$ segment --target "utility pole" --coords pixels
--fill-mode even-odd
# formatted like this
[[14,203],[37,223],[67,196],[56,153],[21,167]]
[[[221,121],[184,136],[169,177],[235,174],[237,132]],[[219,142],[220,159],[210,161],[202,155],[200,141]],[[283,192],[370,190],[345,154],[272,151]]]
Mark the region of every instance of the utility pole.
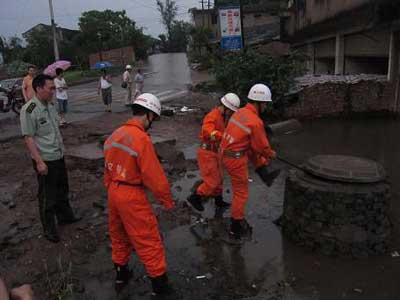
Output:
[[242,42],[242,48],[245,49],[245,36],[244,25],[243,18],[244,20],[243,9],[243,1],[241,0],[239,0],[240,8],[240,20],[241,26]]
[[58,45],[57,40],[56,25],[54,19],[54,14],[52,0],[49,0],[49,4],[51,20],[52,31],[53,37],[54,53],[55,59],[56,61],[60,59]]
[[207,24],[208,28],[211,28],[211,23],[210,25],[211,20],[209,19],[211,19],[211,15],[210,10],[211,5],[210,1],[212,0],[208,0],[207,7],[208,8],[207,13]]
[[206,0],[201,0],[201,2],[200,2],[202,6],[202,26],[204,30],[205,21],[204,16],[205,18],[204,11],[204,1]]

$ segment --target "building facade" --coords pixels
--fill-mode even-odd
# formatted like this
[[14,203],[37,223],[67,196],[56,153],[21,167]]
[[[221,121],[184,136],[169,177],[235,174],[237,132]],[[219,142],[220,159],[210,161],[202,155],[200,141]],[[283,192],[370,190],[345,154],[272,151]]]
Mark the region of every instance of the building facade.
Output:
[[307,69],[310,74],[334,74],[338,75],[367,73],[378,74],[387,74],[390,80],[394,78],[398,72],[398,35],[400,16],[400,1],[384,0],[344,0],[340,1],[334,0],[288,0],[289,15],[284,24],[283,36],[285,40],[291,43],[293,49],[305,54],[308,59]]

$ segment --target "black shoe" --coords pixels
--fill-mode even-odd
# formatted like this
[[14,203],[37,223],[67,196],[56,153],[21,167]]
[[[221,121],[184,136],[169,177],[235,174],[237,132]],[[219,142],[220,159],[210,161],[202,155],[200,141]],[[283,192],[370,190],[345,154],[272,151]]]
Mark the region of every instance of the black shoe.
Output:
[[202,197],[197,194],[198,193],[192,193],[187,199],[188,203],[195,209],[201,212],[204,211],[204,207],[202,203]]
[[44,236],[47,240],[51,242],[56,243],[60,242],[60,238],[57,231],[55,230],[51,230],[51,231],[49,230],[44,232]]
[[231,236],[235,239],[240,240],[241,238],[242,229],[241,224],[241,220],[237,220],[233,218],[231,218],[230,233]]
[[273,184],[274,180],[279,176],[280,172],[280,170],[269,171],[267,166],[261,166],[255,170],[256,172],[264,182],[269,187]]
[[167,295],[171,293],[173,291],[172,290],[168,283],[168,279],[166,273],[165,273],[162,275],[157,277],[151,278],[150,278],[152,285],[152,294],[153,296],[162,295]]
[[114,264],[114,265],[116,272],[115,289],[118,293],[120,291],[126,286],[133,275],[132,269],[131,271],[128,266],[129,265],[122,265]]
[[230,203],[228,203],[224,201],[223,200],[222,194],[218,196],[214,197],[215,201],[215,205],[220,208],[226,208],[230,207]]
[[58,224],[62,225],[71,224],[78,222],[83,218],[80,216],[75,216],[75,215],[69,218],[65,219],[62,218],[58,220]]

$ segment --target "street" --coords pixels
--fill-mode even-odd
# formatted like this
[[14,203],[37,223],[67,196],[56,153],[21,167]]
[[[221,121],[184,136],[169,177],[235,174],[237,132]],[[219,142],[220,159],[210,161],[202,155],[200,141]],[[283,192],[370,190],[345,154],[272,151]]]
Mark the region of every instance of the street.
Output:
[[[167,102],[187,95],[187,90],[188,86],[191,82],[189,69],[185,53],[172,53],[170,54],[161,54],[150,56],[147,63],[144,68],[144,73],[150,73],[145,79],[144,92],[152,93],[159,97],[161,102]],[[67,115],[68,122],[72,123],[85,120],[105,114],[101,97],[97,91],[98,82],[96,80],[92,82],[70,87],[68,91],[69,100],[68,105],[69,111]],[[0,114],[0,139],[8,139],[19,135],[19,120],[13,111]],[[125,100],[126,90],[121,87],[122,74],[113,78],[113,103],[112,105],[113,113],[120,113],[129,110],[125,105]]]

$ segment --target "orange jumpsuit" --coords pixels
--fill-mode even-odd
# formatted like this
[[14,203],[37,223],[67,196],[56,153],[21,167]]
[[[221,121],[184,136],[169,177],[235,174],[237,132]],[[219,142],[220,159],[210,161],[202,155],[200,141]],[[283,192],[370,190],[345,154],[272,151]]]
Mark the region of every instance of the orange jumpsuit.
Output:
[[220,147],[220,152],[222,156],[223,165],[228,172],[231,180],[233,191],[233,196],[231,214],[232,218],[238,220],[244,219],[245,209],[245,205],[248,199],[248,159],[257,167],[268,164],[271,158],[275,157],[275,152],[271,149],[264,127],[263,121],[259,118],[257,108],[251,104],[247,104],[245,107],[240,109],[232,115],[223,135]]
[[222,177],[221,166],[218,154],[218,149],[225,127],[223,115],[221,113],[218,108],[215,108],[205,116],[200,135],[201,144],[200,145],[197,156],[200,173],[203,181],[197,189],[197,194],[203,197],[222,195]]
[[157,157],[150,137],[139,122],[130,120],[112,134],[106,141],[104,145],[105,164],[104,179],[108,192],[109,218],[109,229],[112,246],[112,259],[115,264],[124,265],[128,263],[133,248],[144,265],[149,276],[154,277],[162,275],[166,272],[166,265],[165,252],[159,231],[156,217],[146,195],[144,187],[149,188],[167,210],[174,206],[169,184]]

